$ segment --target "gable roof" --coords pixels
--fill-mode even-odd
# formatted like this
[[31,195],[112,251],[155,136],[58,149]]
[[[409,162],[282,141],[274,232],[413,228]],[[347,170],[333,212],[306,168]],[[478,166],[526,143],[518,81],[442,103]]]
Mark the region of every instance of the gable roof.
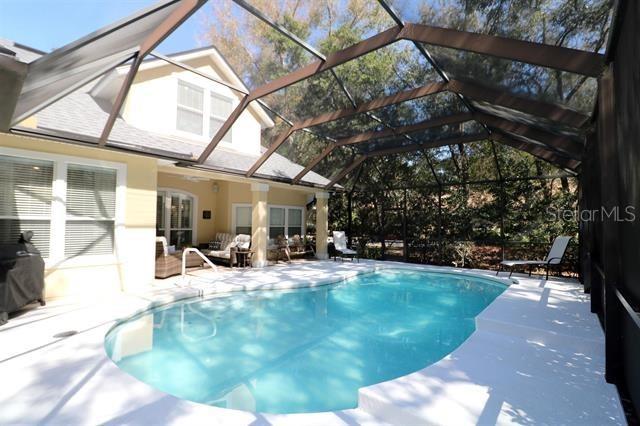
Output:
[[0,46],[10,51],[15,54],[15,59],[21,62],[28,63],[32,62],[47,53],[21,44],[20,44],[8,39],[0,38]]
[[[67,138],[74,138],[87,142],[97,143],[110,110],[110,106],[91,96],[90,92],[92,85],[87,86],[65,97],[37,114],[37,129],[51,136],[61,136]],[[152,150],[163,153],[168,157],[179,157],[186,161],[195,159],[205,147],[183,139],[153,133],[128,124],[119,116],[115,123],[108,142],[115,146],[123,146],[135,150]],[[202,166],[213,171],[243,176],[260,156],[239,152],[219,146]],[[276,153],[259,170],[255,177],[278,181],[290,182],[304,167],[289,160]],[[307,174],[301,184],[311,186],[323,186],[329,183],[328,179],[314,172]],[[261,147],[264,153],[265,148]]]
[[[237,73],[214,46],[207,46],[203,47],[169,54],[165,56],[175,61],[187,64],[195,59],[210,57],[218,73],[221,73],[220,78],[231,85],[243,89],[247,94],[249,90]],[[275,124],[271,117],[258,102],[253,102],[249,104],[248,109],[254,113],[261,123],[262,128],[266,128],[273,127]],[[139,69],[139,73],[151,69],[164,66],[171,66],[171,64],[159,58],[153,57],[146,57]],[[123,76],[130,70],[127,64],[116,69],[119,76]],[[110,77],[107,74],[103,79]]]
[[[17,130],[25,134],[49,136],[56,139],[73,140],[85,143],[97,143],[109,114],[111,106],[101,99],[92,96],[91,91],[103,81],[100,79],[81,88],[64,97],[36,114],[37,120],[37,131],[27,128],[18,126]],[[109,144],[140,153],[148,153],[156,156],[175,159],[180,157],[185,161],[193,161],[205,147],[186,140],[153,133],[128,124],[118,116],[109,138]],[[243,176],[260,156],[218,147],[203,165],[207,169],[223,173]],[[255,177],[277,181],[290,182],[304,167],[289,160],[283,156],[275,154],[260,168]],[[214,47],[206,47],[171,55],[172,59],[183,61],[191,55],[205,56],[216,54],[221,62],[221,69],[233,84],[247,88]],[[27,63],[35,60],[46,53],[8,40],[0,38],[0,46],[16,53],[16,59]],[[316,173],[311,172],[301,181],[302,185],[322,187],[329,183],[328,179]],[[150,59],[144,65],[149,66],[161,66],[165,61]],[[256,105],[256,110],[260,111],[273,123],[262,107]],[[262,153],[267,150],[261,146]]]

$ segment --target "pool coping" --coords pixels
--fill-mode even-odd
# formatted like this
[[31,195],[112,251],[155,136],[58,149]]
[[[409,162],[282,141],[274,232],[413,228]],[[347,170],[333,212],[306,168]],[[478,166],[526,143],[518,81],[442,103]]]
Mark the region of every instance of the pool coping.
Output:
[[[197,294],[173,294],[167,298],[166,296],[158,300],[153,300],[145,307],[137,309],[130,314],[117,318],[104,334],[104,339],[117,326],[133,318],[146,312],[182,301],[193,299],[230,296],[234,293],[269,291],[279,291],[321,287],[342,284],[358,276],[384,270],[402,270],[437,273],[481,278],[506,286],[504,291],[484,308],[486,309],[498,299],[512,285],[518,285],[518,279],[511,277],[497,276],[484,270],[465,269],[394,262],[383,263],[375,262],[367,269],[343,273],[340,278],[311,279],[294,284],[272,284],[219,290],[215,287],[200,288],[196,287]],[[247,413],[261,416],[265,418],[281,421],[288,418],[299,420],[303,417],[307,420],[329,414],[348,414],[361,411],[360,404],[356,408],[321,412],[292,413],[284,414],[257,412],[217,407],[184,399],[171,395],[171,396],[191,404],[196,404],[227,412],[227,414]],[[453,351],[437,362],[408,374],[386,381],[364,387],[358,389],[359,400],[362,390],[384,383],[391,382],[405,378],[412,374],[421,372],[429,367],[438,363],[454,352],[466,342],[468,338]],[[106,353],[106,348],[104,354],[121,372],[125,374]],[[141,381],[145,385],[156,391],[165,394],[161,390]],[[475,329],[469,337],[477,331],[477,324]],[[193,287],[183,287],[180,289],[190,289]],[[475,318],[481,315],[482,311]]]
[[344,283],[360,275],[367,274],[386,269],[399,269],[436,272],[445,274],[474,276],[494,281],[508,287],[518,283],[518,279],[490,275],[485,271],[481,270],[457,269],[428,265],[420,265],[395,262],[389,264],[373,264],[370,270],[361,270],[343,274],[339,279],[329,278],[314,280],[310,280],[296,284],[271,284],[252,287],[241,287],[219,290],[215,287],[208,288],[192,287],[177,287],[177,289],[189,291],[195,288],[196,294],[174,293],[168,296],[164,294],[156,300],[151,300],[146,307],[139,308],[129,314],[116,318],[105,336],[115,327],[128,320],[147,311],[190,299],[230,296],[234,293],[290,290],[320,287]]

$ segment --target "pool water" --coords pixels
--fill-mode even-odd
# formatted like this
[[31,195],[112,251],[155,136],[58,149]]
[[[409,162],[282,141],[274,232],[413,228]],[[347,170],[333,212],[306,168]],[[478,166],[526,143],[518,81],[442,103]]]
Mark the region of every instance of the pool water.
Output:
[[360,275],[343,283],[309,289],[239,293],[229,296],[184,301],[151,310],[116,326],[106,337],[106,352],[122,370],[162,391],[187,400],[228,408],[267,413],[295,413],[339,410],[357,407],[358,388],[406,375],[438,361],[459,346],[475,329],[474,318],[507,287],[493,280],[459,274],[424,272],[395,269]]

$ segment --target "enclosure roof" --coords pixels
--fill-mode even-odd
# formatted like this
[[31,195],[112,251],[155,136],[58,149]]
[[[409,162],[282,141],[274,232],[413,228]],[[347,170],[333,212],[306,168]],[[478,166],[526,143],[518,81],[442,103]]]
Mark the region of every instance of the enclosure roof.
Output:
[[[441,142],[462,145],[477,142],[477,137],[524,151],[566,170],[577,171],[583,154],[593,103],[576,104],[572,99],[589,99],[604,66],[603,41],[607,37],[610,7],[606,2],[590,0],[584,9],[568,11],[576,22],[584,22],[579,13],[602,11],[598,29],[568,35],[549,43],[545,34],[526,36],[511,30],[503,21],[496,26],[483,24],[483,17],[476,16],[470,20],[449,19],[449,28],[435,26],[428,16],[408,10],[409,3],[399,3],[399,12],[387,0],[379,0],[378,5],[389,17],[389,28],[346,47],[323,52],[273,16],[244,0],[232,0],[236,7],[256,18],[256,24],[268,26],[276,39],[284,37],[288,42],[283,45],[299,48],[312,59],[301,66],[262,84],[242,84],[235,88],[244,97],[195,162],[186,161],[183,165],[205,167],[220,149],[219,143],[245,109],[257,103],[269,110],[282,126],[260,158],[245,168],[247,177],[275,171],[272,158],[277,158],[279,148],[295,144],[301,133],[311,134],[329,144],[346,137],[362,138],[360,142],[324,151],[319,163],[331,158],[340,160],[337,172],[325,187],[329,189],[354,168],[353,162],[362,163],[371,158],[439,147]],[[207,0],[164,0],[159,3],[44,56],[23,67],[3,59],[0,63],[0,86],[14,82],[21,90],[0,108],[0,124],[5,131],[109,71],[125,64],[129,68],[98,138],[98,146],[118,148],[110,135],[122,127],[118,115],[136,73],[150,55],[159,60],[168,60],[152,50],[200,8]],[[371,97],[366,90],[350,90],[350,76],[343,67],[381,51],[393,60],[402,47],[413,60],[403,64],[406,68],[412,65],[424,71],[422,79],[404,87],[382,81],[383,97]],[[305,94],[303,87],[312,88],[314,80],[327,80],[327,97],[302,96],[301,103],[287,109],[293,111],[318,101],[318,113],[288,117],[264,103],[274,94],[295,88]],[[470,120],[455,126],[450,124],[417,132],[392,130],[417,124],[416,118],[437,120],[460,112],[470,114]],[[282,173],[282,179],[303,183],[313,171],[305,166],[299,173]],[[387,128],[396,138],[366,139],[365,134]],[[419,111],[433,99],[432,105],[428,116],[420,116]],[[537,91],[535,84],[555,87],[556,91]],[[550,33],[558,22],[543,17]],[[345,98],[333,105],[334,92]],[[533,10],[534,15],[554,12]],[[446,21],[441,17],[436,20],[439,25]],[[593,50],[581,50],[582,44]],[[489,2],[484,9],[496,6]],[[441,8],[451,7],[447,1]]]

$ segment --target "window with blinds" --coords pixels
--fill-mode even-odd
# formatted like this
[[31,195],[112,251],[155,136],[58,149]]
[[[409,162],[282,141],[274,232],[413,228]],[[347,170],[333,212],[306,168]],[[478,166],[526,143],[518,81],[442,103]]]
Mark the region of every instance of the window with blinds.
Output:
[[0,155],[0,243],[13,243],[17,242],[21,232],[29,230],[34,232],[32,241],[44,257],[49,257],[50,247],[52,189],[54,166],[53,162],[20,158],[11,156]]
[[288,217],[287,228],[287,232],[289,237],[293,237],[295,235],[302,235],[302,209],[295,209],[291,208],[287,210]]
[[241,234],[252,235],[252,208],[248,206],[235,206],[235,231],[236,235]]
[[179,130],[199,135],[203,135],[203,122],[204,114],[203,110],[204,104],[204,89],[179,80],[178,85],[177,118],[176,127]]
[[271,207],[269,211],[269,238],[275,238],[285,235],[285,209],[281,208]]
[[[232,100],[212,92],[210,92],[210,109],[209,132],[209,137],[213,137],[224,123],[231,113],[233,109]],[[221,140],[230,143],[232,139],[232,129],[229,129]]]
[[65,234],[65,258],[87,255],[108,255],[114,253],[114,240],[116,201],[116,190],[117,170],[111,169],[72,164],[68,164],[67,172],[66,211]]
[[296,207],[269,207],[269,238],[276,238],[279,236],[290,238],[296,235],[303,235],[303,212],[302,208]]

